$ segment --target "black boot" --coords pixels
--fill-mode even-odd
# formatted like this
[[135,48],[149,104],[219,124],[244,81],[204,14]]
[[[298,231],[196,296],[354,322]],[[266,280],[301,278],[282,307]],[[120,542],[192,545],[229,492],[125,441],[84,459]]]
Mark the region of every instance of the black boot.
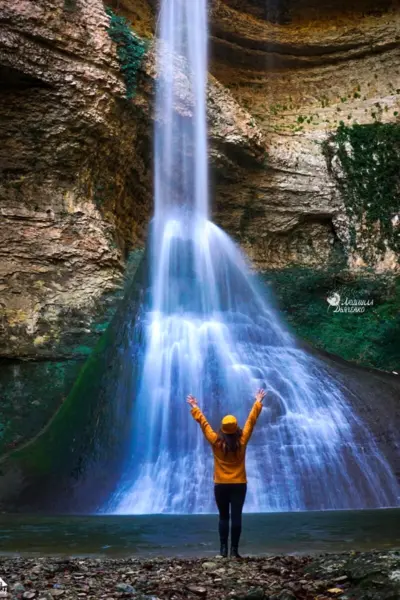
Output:
[[223,543],[222,541],[220,548],[220,554],[223,558],[227,558],[228,554],[228,547],[227,543]]
[[242,558],[238,551],[238,546],[231,546],[231,552],[230,554],[231,558],[240,559]]

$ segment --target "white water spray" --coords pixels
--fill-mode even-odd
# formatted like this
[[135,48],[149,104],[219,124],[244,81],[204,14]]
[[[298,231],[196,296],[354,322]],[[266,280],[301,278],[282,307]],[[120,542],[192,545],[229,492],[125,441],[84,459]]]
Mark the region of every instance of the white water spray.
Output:
[[387,463],[367,431],[347,404],[344,396],[322,364],[299,349],[269,304],[267,294],[250,274],[241,253],[225,233],[208,220],[207,131],[206,126],[207,32],[207,0],[163,0],[160,19],[155,137],[155,214],[152,228],[151,296],[144,320],[146,342],[141,375],[138,385],[132,424],[132,444],[124,475],[106,510],[115,514],[215,512],[212,484],[212,454],[185,402],[187,393],[194,393],[211,423],[217,428],[224,413],[235,413],[242,425],[252,404],[254,391],[263,385],[269,390],[265,405],[247,452],[248,492],[245,511],[261,511],[369,507],[394,505],[398,502],[399,489]]

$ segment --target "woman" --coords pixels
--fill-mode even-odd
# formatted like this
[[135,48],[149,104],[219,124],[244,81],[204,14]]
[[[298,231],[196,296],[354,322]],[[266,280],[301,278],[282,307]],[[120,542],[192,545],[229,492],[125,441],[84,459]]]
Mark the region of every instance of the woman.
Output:
[[232,415],[227,415],[222,419],[220,431],[216,433],[209,424],[197,404],[197,400],[191,395],[186,398],[191,407],[191,414],[200,425],[207,440],[212,446],[214,457],[214,486],[215,498],[219,512],[220,555],[226,558],[228,554],[229,516],[231,506],[231,557],[241,558],[238,551],[239,541],[241,533],[242,511],[247,489],[247,482],[245,466],[246,447],[258,417],[262,409],[262,402],[266,394],[264,390],[260,389],[255,396],[256,400],[251,410],[243,430],[239,428],[236,418]]

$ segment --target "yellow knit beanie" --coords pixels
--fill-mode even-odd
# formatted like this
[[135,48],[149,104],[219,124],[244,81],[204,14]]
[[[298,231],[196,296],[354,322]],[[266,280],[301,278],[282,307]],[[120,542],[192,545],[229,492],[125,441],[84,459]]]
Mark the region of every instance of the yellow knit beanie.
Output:
[[238,427],[237,418],[232,415],[227,415],[222,419],[222,423],[221,428],[222,432],[226,434],[230,434],[235,433]]

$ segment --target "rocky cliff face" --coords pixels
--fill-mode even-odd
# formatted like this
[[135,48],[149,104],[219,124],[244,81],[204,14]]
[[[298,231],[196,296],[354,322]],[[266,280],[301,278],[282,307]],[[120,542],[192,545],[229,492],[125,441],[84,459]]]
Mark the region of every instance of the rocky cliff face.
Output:
[[[128,102],[114,44],[107,33],[109,19],[100,0],[26,0],[16,3],[1,2],[1,73],[4,84],[0,99],[2,137],[0,207],[3,224],[1,231],[1,321],[4,356],[68,355],[87,345],[95,316],[99,325],[121,284],[128,251],[142,246],[152,208],[151,139],[154,100],[155,58],[151,43],[157,2],[124,0],[118,3],[121,12],[131,18],[139,33],[150,40],[134,100]],[[211,71],[208,97],[211,165],[213,170],[215,219],[241,243],[257,267],[282,267],[289,263],[324,264],[338,245],[346,250],[351,267],[365,264],[359,250],[349,247],[350,218],[336,180],[328,170],[322,144],[341,123],[398,122],[399,87],[399,4],[385,1],[377,10],[369,0],[338,3],[289,2],[214,0],[210,7],[211,37]],[[397,269],[397,256],[388,245],[375,256],[375,269]],[[182,78],[182,114],[190,119],[192,99]],[[359,239],[366,236],[361,221],[355,229]],[[374,234],[367,243],[374,246]]]
[[120,285],[126,244],[131,241],[137,243],[142,239],[149,213],[151,178],[144,156],[138,149],[148,141],[148,126],[122,101],[125,89],[115,54],[115,48],[107,33],[108,20],[101,2],[96,0],[74,3],[24,1],[16,3],[1,2],[1,66],[4,85],[0,98],[0,124],[3,142],[0,151],[2,178],[0,196],[2,221],[1,236],[1,288],[2,352],[8,356],[50,355],[67,353],[80,343],[79,334],[89,327],[92,316],[101,312],[106,295]]
[[[211,13],[212,73],[229,89],[240,104],[248,109],[268,140],[268,167],[261,172],[244,171],[239,184],[222,182],[217,188],[216,219],[237,237],[258,267],[282,267],[290,263],[321,265],[327,263],[334,247],[344,250],[350,268],[355,269],[366,264],[364,249],[368,246],[368,265],[377,270],[398,270],[398,256],[386,239],[381,240],[379,251],[380,222],[371,222],[368,233],[361,217],[353,224],[337,181],[328,170],[322,143],[336,131],[342,120],[345,125],[382,123],[399,124],[400,68],[399,32],[400,12],[399,2],[360,0],[322,2],[312,1],[214,0]],[[392,198],[398,197],[388,209],[385,219],[396,224],[393,234],[398,240],[399,184],[397,179],[392,186]],[[356,244],[351,244],[350,233],[354,224]],[[373,145],[366,151],[372,154],[376,149]]]
[[[238,160],[229,163],[214,178],[214,217],[243,246],[257,268],[281,268],[289,264],[324,265],[341,253],[352,271],[368,265],[377,271],[399,270],[397,244],[387,238],[387,226],[373,215],[370,220],[367,207],[361,206],[355,219],[344,197],[339,163],[329,164],[324,149],[325,141],[333,138],[342,121],[347,127],[380,123],[399,125],[400,72],[398,68],[400,6],[398,0],[384,0],[377,5],[373,0],[341,0],[321,3],[316,0],[212,0],[210,4],[211,72],[252,116],[254,127],[259,128],[265,137],[268,156],[263,169],[252,169],[248,163]],[[156,14],[159,2],[155,0],[135,4],[130,0],[110,1],[111,4],[148,33],[154,31],[149,14]],[[381,216],[386,223],[394,222],[390,237],[399,239],[399,179],[393,181],[392,196],[398,196]],[[375,142],[371,142],[367,151],[373,155]],[[382,202],[376,193],[376,203]]]
[[[152,209],[152,135],[155,80],[157,76],[151,35],[155,14],[150,4],[143,0],[128,6],[142,36],[147,36],[146,54],[137,75],[137,92],[129,101],[116,46],[109,36],[110,19],[101,0],[24,0],[14,3],[0,0],[0,73],[3,85],[0,94],[1,170],[0,193],[0,359],[8,359],[2,364],[0,426],[0,437],[13,445],[29,433],[19,430],[34,411],[35,430],[44,424],[59,402],[67,395],[82,360],[88,355],[113,314],[126,275],[131,276],[137,263],[138,253],[143,246]],[[249,113],[238,105],[228,90],[211,77],[208,96],[212,164],[216,177],[228,168],[234,173],[238,162],[244,161],[257,169],[263,165],[265,142]],[[178,110],[183,118],[191,119],[193,98],[185,83],[184,67],[182,63],[182,95]],[[41,360],[24,369],[12,360]],[[32,396],[33,381],[37,392]]]
[[[146,40],[146,53],[137,74],[137,91],[129,101],[116,45],[109,37],[110,19],[101,0],[0,0],[0,356],[8,360],[39,359],[22,376],[19,363],[4,363],[0,391],[9,398],[21,397],[23,406],[34,403],[30,380],[40,382],[40,396],[47,397],[47,379],[53,380],[49,404],[42,398],[34,430],[44,423],[57,404],[67,394],[83,359],[89,354],[115,309],[127,273],[134,273],[152,210],[152,129],[154,120],[154,86],[157,76],[153,40],[158,0],[110,0],[108,4],[120,14],[129,17],[137,34]],[[214,218],[243,246],[257,268],[285,267],[288,263],[326,265],[339,248],[353,270],[366,263],[363,251],[367,245],[369,263],[375,270],[398,269],[398,256],[386,238],[378,221],[370,223],[362,212],[353,218],[339,182],[346,175],[336,153],[338,125],[399,123],[399,2],[382,0],[377,8],[372,0],[325,1],[322,9],[317,0],[214,0],[210,3],[211,57],[207,105]],[[176,108],[183,118],[192,118],[192,97],[185,80],[185,65],[182,62],[182,99]],[[400,201],[386,210],[393,234],[398,236]],[[11,422],[16,410],[21,412],[16,403],[0,414],[0,422]],[[374,156],[374,146],[365,151]]]
[[[116,46],[108,36],[109,19],[100,0],[50,0],[39,2],[25,0],[17,3],[0,2],[2,29],[0,60],[4,85],[0,99],[2,143],[0,161],[3,176],[0,192],[0,207],[3,224],[1,231],[1,314],[2,354],[8,356],[63,356],[79,353],[96,318],[97,323],[113,299],[110,295],[120,288],[128,250],[142,247],[152,208],[151,141],[154,98],[155,56],[151,44],[141,69],[137,94],[131,102],[125,99],[126,89],[116,54]],[[209,91],[211,152],[215,169],[221,171],[242,156],[255,166],[263,161],[264,144],[260,131],[254,127],[250,116],[217,81],[211,79]],[[186,119],[191,117],[192,98],[182,79],[182,104],[176,107]]]

